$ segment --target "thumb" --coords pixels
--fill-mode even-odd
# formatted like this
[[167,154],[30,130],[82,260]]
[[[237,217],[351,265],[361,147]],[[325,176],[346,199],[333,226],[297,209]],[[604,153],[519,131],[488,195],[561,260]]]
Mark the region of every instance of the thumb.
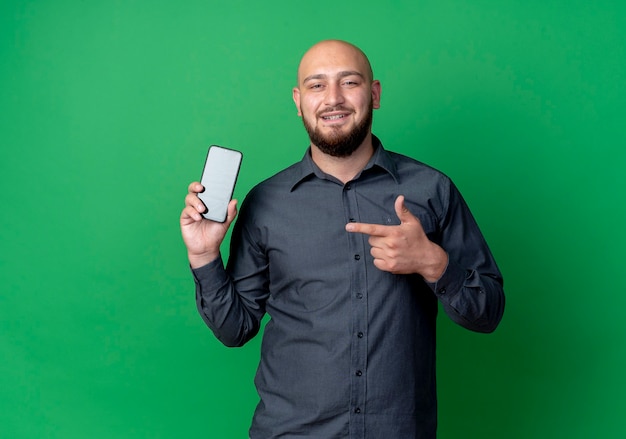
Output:
[[227,213],[227,218],[225,222],[227,229],[234,220],[237,215],[238,211],[237,206],[238,201],[236,199],[232,199],[229,203]]
[[404,202],[406,198],[402,195],[399,195],[396,200],[394,205],[397,216],[401,223],[410,222],[414,222],[416,217],[409,211]]

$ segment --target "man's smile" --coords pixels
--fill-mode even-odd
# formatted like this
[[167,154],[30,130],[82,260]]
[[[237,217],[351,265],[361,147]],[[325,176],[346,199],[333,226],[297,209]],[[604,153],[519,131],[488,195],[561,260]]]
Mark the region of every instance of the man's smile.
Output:
[[348,111],[332,111],[330,112],[326,112],[322,113],[319,117],[327,124],[333,125],[337,125],[345,123],[347,119],[352,113]]

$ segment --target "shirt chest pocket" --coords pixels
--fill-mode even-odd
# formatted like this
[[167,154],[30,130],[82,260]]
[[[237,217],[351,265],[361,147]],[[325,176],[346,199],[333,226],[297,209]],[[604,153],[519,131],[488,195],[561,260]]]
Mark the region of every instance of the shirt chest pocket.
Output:
[[[409,207],[411,214],[418,218],[424,231],[431,241],[437,241],[438,233],[437,221],[433,215],[425,209],[417,207],[413,207]],[[382,216],[380,224],[384,225],[393,226],[400,225],[400,221],[395,212],[391,213],[386,213]]]

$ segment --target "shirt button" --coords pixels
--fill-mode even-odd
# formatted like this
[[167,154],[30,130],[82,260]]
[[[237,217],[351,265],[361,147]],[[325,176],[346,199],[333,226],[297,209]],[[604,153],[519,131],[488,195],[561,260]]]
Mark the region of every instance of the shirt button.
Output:
[[360,260],[360,255],[356,254],[355,256],[354,254],[354,259],[358,261]]
[[357,293],[356,295],[357,299],[361,299],[363,298],[363,294],[361,293]]
[[357,377],[361,377],[362,375],[362,371],[358,370],[357,372],[356,370],[356,375]]
[[446,293],[446,289],[447,288],[443,287],[439,289],[438,292],[438,293],[442,295]]
[[356,414],[360,414],[361,413],[361,409],[357,407],[357,409],[356,407],[354,411]]
[[357,336],[358,338],[362,338],[364,337],[364,333],[362,332],[358,332]]
[[351,218],[350,217],[349,222],[356,222],[355,218]]
[[351,185],[349,184],[348,183],[345,187],[346,190],[351,190]]

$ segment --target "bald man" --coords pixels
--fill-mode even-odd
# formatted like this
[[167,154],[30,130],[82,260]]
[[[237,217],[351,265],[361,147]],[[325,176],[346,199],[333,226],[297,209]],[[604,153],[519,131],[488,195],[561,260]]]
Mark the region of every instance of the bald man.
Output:
[[250,429],[250,438],[436,438],[437,418],[435,371],[435,336],[438,302],[453,321],[472,331],[492,332],[500,321],[505,308],[502,275],[467,205],[449,178],[425,164],[387,150],[371,132],[373,111],[380,107],[381,83],[374,79],[370,62],[361,50],[348,42],[327,40],[310,47],[300,62],[293,99],[311,141],[302,160],[254,187],[246,197],[232,232],[229,261],[225,268],[218,249],[237,214],[236,199],[230,203],[226,223],[216,223],[202,218],[205,207],[197,196],[204,188],[197,182],[190,184],[180,220],[182,233],[196,285],[198,311],[218,339],[227,346],[242,346],[259,332],[263,315],[268,314],[255,382],[260,398]]

